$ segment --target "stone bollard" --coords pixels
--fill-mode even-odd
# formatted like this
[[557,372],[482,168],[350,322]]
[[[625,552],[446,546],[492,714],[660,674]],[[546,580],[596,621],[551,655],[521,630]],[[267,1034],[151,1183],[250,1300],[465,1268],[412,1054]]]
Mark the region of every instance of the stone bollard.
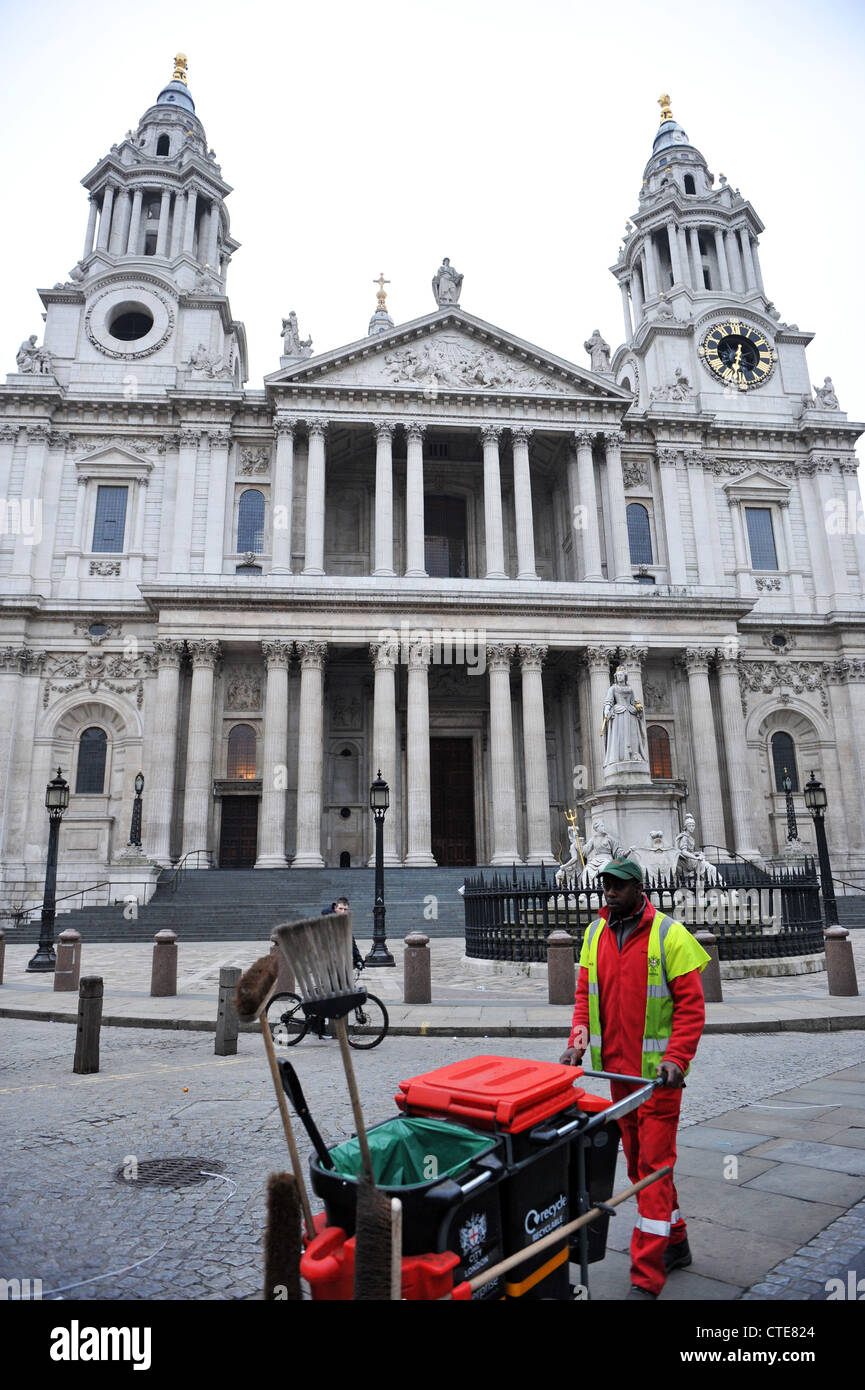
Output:
[[176,933],[168,929],[162,929],[156,933],[154,940],[150,996],[155,997],[177,996],[177,973],[178,951]]
[[404,1003],[409,1004],[427,1004],[431,1002],[431,954],[429,948],[429,937],[419,931],[412,931],[404,939]]
[[5,962],[5,934],[0,927],[0,987],[3,983]]
[[723,997],[717,941],[715,936],[710,930],[702,929],[694,933],[694,938],[710,956],[710,960],[700,975],[705,1003],[723,1002]]
[[99,1072],[99,1047],[103,999],[103,979],[99,977],[83,977],[80,981],[77,1032],[73,1072],[81,1075]]
[[220,1056],[228,1056],[237,1054],[237,1041],[239,1029],[239,1021],[235,1006],[234,998],[237,985],[242,973],[240,967],[221,967],[219,975],[219,988],[217,1020],[214,1053]]
[[294,973],[284,953],[279,946],[278,942],[274,941],[271,946],[271,953],[277,956],[279,963],[279,972],[273,994],[293,993],[295,989],[295,978]]
[[824,931],[828,983],[830,996],[858,996],[859,992],[852,946],[847,929],[833,924]]
[[78,989],[81,963],[81,936],[74,928],[67,928],[59,934],[56,955],[56,964],[53,987],[55,991],[73,991]]
[[546,939],[548,975],[548,1003],[560,1005],[573,1004],[575,997],[575,974],[574,941],[570,934],[562,929],[554,929]]

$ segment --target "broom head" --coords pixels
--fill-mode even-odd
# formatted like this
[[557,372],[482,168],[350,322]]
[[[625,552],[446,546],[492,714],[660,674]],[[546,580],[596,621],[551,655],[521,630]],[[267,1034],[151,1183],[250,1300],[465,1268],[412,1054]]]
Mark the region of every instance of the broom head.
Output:
[[331,1018],[340,1018],[366,999],[366,990],[355,986],[352,953],[351,913],[334,913],[323,916],[282,924],[273,929],[272,938],[277,941],[295,976],[297,990],[306,1013]]

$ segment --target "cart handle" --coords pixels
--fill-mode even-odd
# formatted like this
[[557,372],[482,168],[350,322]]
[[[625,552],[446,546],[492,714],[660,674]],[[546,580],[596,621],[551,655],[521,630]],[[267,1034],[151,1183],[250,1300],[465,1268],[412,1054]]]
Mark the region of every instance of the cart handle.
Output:
[[458,1184],[465,1195],[490,1179],[492,1173],[488,1170],[477,1175],[465,1184]]

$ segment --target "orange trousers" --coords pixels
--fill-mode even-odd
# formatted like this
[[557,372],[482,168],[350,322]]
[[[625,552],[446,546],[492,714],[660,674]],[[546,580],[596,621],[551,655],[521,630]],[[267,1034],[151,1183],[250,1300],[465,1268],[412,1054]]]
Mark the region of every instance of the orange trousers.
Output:
[[[679,1213],[676,1189],[672,1173],[641,1191],[637,1196],[638,1215],[631,1241],[631,1283],[657,1294],[665,1284],[664,1252],[668,1246],[681,1243],[687,1236],[686,1224]],[[682,1100],[682,1088],[663,1088],[655,1091],[644,1104],[618,1120],[630,1181],[635,1182],[664,1166],[673,1167],[676,1157],[676,1136]],[[621,1083],[610,1082],[613,1102],[630,1094],[636,1087]]]

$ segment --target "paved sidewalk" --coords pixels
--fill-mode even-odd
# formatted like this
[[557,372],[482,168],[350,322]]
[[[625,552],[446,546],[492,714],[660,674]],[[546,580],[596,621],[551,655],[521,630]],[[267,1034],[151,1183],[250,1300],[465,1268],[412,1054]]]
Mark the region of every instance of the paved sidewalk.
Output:
[[[402,942],[389,943],[397,963],[395,969],[369,969],[362,978],[368,989],[386,1002],[394,1035],[506,1037],[511,1036],[559,1037],[568,1030],[572,1008],[547,1004],[547,965],[466,960],[459,938],[432,941],[432,1004],[402,1004]],[[106,1025],[214,1031],[219,970],[224,964],[244,967],[269,950],[269,940],[258,943],[192,943],[179,946],[178,995],[154,1000],[149,995],[152,947],[145,944],[84,944],[82,974],[103,976],[105,987],[103,1019]],[[770,1031],[830,1031],[865,1028],[865,996],[846,998],[829,997],[826,973],[724,982],[724,1003],[707,1005],[706,1033],[762,1033]],[[71,1022],[77,1015],[77,993],[54,993],[52,976],[26,974],[34,946],[7,942],[5,983],[0,990],[0,1016]],[[851,934],[858,975],[865,990],[865,931]],[[364,954],[370,943],[359,942]]]

